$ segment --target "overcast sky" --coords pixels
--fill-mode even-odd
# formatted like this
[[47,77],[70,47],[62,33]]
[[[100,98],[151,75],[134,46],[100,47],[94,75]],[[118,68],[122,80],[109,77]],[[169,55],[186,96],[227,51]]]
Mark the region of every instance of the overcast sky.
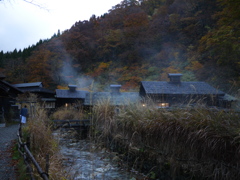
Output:
[[51,38],[53,34],[60,30],[61,32],[67,29],[70,29],[73,24],[78,21],[88,20],[94,14],[97,16],[101,16],[114,6],[123,0],[38,0],[32,1],[37,4],[41,4],[44,8],[40,8],[25,2],[22,0],[5,0],[0,2],[0,51],[9,52],[14,50],[16,48],[17,50],[27,48],[27,47],[37,43],[41,38],[42,40]]

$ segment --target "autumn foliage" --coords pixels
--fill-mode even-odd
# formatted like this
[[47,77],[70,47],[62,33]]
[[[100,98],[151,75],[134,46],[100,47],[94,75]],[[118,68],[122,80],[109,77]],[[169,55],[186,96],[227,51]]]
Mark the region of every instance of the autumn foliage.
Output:
[[86,76],[97,84],[101,85],[100,89],[110,83],[117,83],[122,85],[124,89],[134,89],[138,88],[138,83],[143,80],[166,80],[164,73],[175,72],[181,72],[183,75],[183,80],[194,80],[205,81],[223,90],[235,92],[240,86],[240,77],[239,73],[240,67],[239,55],[240,49],[239,41],[240,33],[240,10],[239,1],[221,0],[206,1],[204,0],[142,0],[138,1],[132,0],[123,0],[122,2],[113,7],[105,14],[99,17],[93,16],[87,21],[79,21],[72,25],[70,29],[55,34],[48,40],[40,41],[35,45],[22,50],[4,53],[0,52],[0,67],[7,77],[7,80],[14,83],[42,81],[46,87],[54,89],[59,85],[65,87],[70,83],[78,83],[79,77]]

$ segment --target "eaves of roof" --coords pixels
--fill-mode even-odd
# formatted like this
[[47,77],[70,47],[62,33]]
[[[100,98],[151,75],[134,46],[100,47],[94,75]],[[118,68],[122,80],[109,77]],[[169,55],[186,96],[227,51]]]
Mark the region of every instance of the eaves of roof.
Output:
[[19,93],[23,93],[24,92],[20,89],[7,82],[3,80],[1,80],[1,83],[8,87],[12,88],[13,90]]
[[55,92],[44,88],[38,87],[30,87],[32,88],[28,88],[20,89],[24,92],[37,93],[42,93],[55,94]]
[[13,86],[17,87],[18,88],[34,87],[42,87],[42,82],[33,82],[31,83],[26,83],[14,84]]

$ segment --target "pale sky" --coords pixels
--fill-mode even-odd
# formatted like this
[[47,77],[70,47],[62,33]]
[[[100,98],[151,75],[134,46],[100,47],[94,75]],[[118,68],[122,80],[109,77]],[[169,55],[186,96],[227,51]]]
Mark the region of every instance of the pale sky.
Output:
[[13,51],[16,47],[17,50],[27,48],[27,47],[37,43],[41,39],[50,39],[54,33],[57,33],[59,29],[61,32],[70,28],[75,22],[80,21],[89,20],[92,15],[100,16],[107,12],[114,6],[120,3],[123,0],[34,0],[35,3],[40,4],[47,9],[44,9],[27,3],[22,0],[4,0],[0,2],[0,51],[7,52]]

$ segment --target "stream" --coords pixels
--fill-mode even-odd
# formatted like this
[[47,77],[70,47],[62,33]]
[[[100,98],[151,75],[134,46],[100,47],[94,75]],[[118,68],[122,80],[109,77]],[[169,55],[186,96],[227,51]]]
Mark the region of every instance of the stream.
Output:
[[130,171],[124,168],[124,163],[117,155],[117,153],[107,151],[106,149],[99,149],[95,144],[88,140],[84,139],[85,140],[80,140],[72,137],[69,132],[60,133],[54,132],[59,141],[60,145],[61,153],[63,156],[63,163],[65,167],[67,172],[72,176],[71,180],[134,180],[139,179],[144,180],[145,178],[143,175],[133,170]]

